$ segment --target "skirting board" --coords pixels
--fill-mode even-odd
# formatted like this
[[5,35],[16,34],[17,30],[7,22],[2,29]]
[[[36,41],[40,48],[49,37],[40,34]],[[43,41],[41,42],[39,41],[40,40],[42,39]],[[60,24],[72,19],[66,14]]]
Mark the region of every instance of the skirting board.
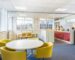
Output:
[[67,41],[57,38],[54,39],[56,39],[66,43],[71,44],[71,42]]

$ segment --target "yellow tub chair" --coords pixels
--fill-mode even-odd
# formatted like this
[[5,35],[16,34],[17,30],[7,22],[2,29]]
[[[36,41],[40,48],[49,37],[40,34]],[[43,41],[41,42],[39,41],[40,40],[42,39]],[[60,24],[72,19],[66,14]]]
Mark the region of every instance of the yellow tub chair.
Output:
[[27,38],[27,37],[26,33],[22,33],[22,37],[23,39],[26,38]]
[[3,39],[5,40],[0,40],[0,47],[5,46],[5,44],[13,40]]
[[51,58],[52,56],[53,47],[53,43],[49,42],[45,43],[44,44],[44,45],[36,49],[36,52],[35,57],[38,58],[44,58],[42,59],[47,58]]
[[17,37],[17,39],[21,39],[22,38],[22,34],[18,34]]
[[27,33],[27,38],[32,38],[32,36],[33,38],[32,33]]
[[1,54],[2,60],[26,60],[26,52],[24,51],[14,51],[10,50],[5,47],[1,47],[0,51],[1,49]]

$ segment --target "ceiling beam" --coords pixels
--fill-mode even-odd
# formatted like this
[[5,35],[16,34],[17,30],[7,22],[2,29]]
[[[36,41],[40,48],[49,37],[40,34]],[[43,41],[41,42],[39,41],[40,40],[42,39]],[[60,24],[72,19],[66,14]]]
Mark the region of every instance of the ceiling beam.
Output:
[[8,11],[8,12],[19,13],[17,12],[24,13],[36,13],[47,14],[70,14],[75,15],[75,13],[62,13],[50,12],[38,12],[26,11]]

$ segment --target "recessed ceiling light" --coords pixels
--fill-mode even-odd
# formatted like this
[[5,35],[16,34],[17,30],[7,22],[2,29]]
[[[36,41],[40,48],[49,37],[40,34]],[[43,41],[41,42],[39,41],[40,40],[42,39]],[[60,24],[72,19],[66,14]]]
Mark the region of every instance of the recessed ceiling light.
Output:
[[18,6],[14,8],[16,8],[16,10],[26,10],[27,8],[26,7]]
[[63,8],[59,8],[54,11],[66,11],[68,9]]

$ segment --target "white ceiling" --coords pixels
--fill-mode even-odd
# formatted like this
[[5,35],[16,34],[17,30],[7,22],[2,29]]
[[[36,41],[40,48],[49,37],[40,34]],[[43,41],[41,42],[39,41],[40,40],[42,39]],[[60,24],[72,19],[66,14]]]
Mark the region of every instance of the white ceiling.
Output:
[[[75,13],[75,0],[0,0],[0,8],[5,8],[9,11],[19,11],[21,10],[17,10],[16,7],[24,7],[27,9],[23,11],[30,12],[42,12],[53,13]],[[68,10],[62,12],[61,10],[61,12],[57,11],[59,12],[54,11],[59,8],[64,8]],[[60,16],[62,16],[58,14],[58,15],[59,16],[55,15],[51,15],[53,16],[55,16],[59,17]],[[65,16],[65,15],[64,14],[64,16]],[[63,16],[63,14],[62,15]]]
[[16,10],[15,7],[25,7],[28,9],[24,11],[37,12],[56,12],[54,11],[58,8],[65,8],[68,10],[64,12],[71,12],[69,13],[74,12],[75,12],[75,0],[0,0],[0,8],[4,8],[2,7],[6,8],[11,11],[11,10],[14,11]]

